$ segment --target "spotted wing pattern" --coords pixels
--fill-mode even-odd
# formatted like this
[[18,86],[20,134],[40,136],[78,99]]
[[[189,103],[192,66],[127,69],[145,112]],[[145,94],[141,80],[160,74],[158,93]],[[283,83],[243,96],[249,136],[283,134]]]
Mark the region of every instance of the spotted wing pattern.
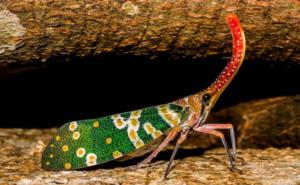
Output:
[[120,158],[141,148],[152,141],[162,136],[162,134],[171,128],[183,122],[187,117],[187,113],[184,108],[176,104],[163,104],[165,105],[156,106],[129,112],[93,119],[68,122],[59,129],[45,150],[42,156],[42,168],[49,170],[65,170],[78,169],[96,165]]

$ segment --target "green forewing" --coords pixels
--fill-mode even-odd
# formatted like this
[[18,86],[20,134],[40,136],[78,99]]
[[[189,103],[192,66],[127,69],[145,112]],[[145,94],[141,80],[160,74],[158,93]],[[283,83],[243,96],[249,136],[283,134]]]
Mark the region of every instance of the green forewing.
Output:
[[168,129],[183,122],[187,118],[187,114],[181,106],[174,104],[167,104],[159,106],[151,107],[135,111],[94,119],[75,121],[67,123],[60,128],[43,153],[42,160],[42,168],[50,170],[63,170],[85,168],[85,167],[103,163],[119,158],[131,152],[136,151],[155,139],[159,138]]

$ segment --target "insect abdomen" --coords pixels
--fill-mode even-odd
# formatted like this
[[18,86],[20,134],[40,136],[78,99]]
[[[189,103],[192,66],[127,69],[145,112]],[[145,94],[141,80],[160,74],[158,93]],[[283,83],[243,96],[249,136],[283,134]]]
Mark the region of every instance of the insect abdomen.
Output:
[[85,167],[103,163],[119,158],[127,154],[140,149],[147,144],[158,138],[167,130],[179,124],[186,113],[185,113],[183,108],[178,105],[172,104],[167,104],[165,105],[157,106],[130,112],[108,116],[97,119],[84,120],[71,122],[66,124],[59,129],[56,136],[51,141],[44,152],[42,158],[42,168],[50,170],[63,170],[84,168]]

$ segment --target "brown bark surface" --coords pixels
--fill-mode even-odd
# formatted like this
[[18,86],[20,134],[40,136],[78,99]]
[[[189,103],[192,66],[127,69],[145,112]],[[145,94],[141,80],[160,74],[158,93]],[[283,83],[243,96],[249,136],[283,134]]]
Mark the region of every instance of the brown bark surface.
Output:
[[233,12],[237,13],[240,18],[247,37],[247,52],[246,59],[262,59],[272,61],[290,61],[300,63],[300,30],[299,26],[300,20],[300,2],[296,0],[258,1],[188,1],[184,0],[174,1],[116,1],[94,0],[89,1],[61,0],[8,0],[0,2],[0,66],[5,66],[9,63],[25,64],[33,60],[45,61],[51,57],[67,55],[72,56],[81,56],[105,54],[113,52],[119,54],[146,55],[153,57],[161,53],[166,53],[172,58],[190,57],[197,58],[206,58],[212,56],[229,56],[231,51],[231,41],[230,34],[225,21],[226,14]]
[[184,184],[189,185],[213,184],[217,185],[232,184],[257,184],[270,185],[279,184],[298,185],[300,181],[299,171],[300,167],[300,150],[287,148],[283,149],[268,148],[264,150],[258,149],[246,149],[238,151],[240,157],[243,157],[246,162],[244,165],[238,164],[238,167],[243,173],[232,172],[227,168],[228,162],[223,148],[211,150],[202,153],[199,151],[179,150],[179,155],[184,153],[185,157],[181,158],[177,158],[174,162],[174,167],[167,180],[162,180],[163,174],[168,162],[159,158],[152,166],[144,168],[137,168],[136,162],[126,163],[116,163],[112,165],[104,167],[101,165],[91,170],[64,171],[58,172],[42,170],[40,163],[41,153],[49,139],[51,134],[54,134],[54,130],[47,129],[43,130],[31,129],[0,129],[0,140],[1,146],[0,151],[1,155],[0,162],[0,184],[36,185],[45,184],[97,184],[106,185],[135,184],[142,185],[146,184],[157,185],[161,184],[172,185],[180,185]]
[[300,96],[292,96],[288,97],[281,97],[249,102],[233,107],[225,109],[219,112],[214,119],[231,121],[236,127],[238,134],[238,145],[243,148],[255,147],[258,148],[263,148],[271,146],[276,147],[300,147]]

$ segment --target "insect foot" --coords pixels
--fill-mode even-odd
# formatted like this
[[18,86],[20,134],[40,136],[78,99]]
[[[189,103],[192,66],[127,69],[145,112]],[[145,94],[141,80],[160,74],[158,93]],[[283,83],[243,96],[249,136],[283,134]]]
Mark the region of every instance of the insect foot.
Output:
[[234,156],[233,158],[236,165],[237,164],[239,166],[246,165],[247,163],[246,162],[242,157],[238,156]]
[[229,166],[230,171],[240,173],[238,174],[243,174],[242,170],[239,169],[234,166],[230,167]]

